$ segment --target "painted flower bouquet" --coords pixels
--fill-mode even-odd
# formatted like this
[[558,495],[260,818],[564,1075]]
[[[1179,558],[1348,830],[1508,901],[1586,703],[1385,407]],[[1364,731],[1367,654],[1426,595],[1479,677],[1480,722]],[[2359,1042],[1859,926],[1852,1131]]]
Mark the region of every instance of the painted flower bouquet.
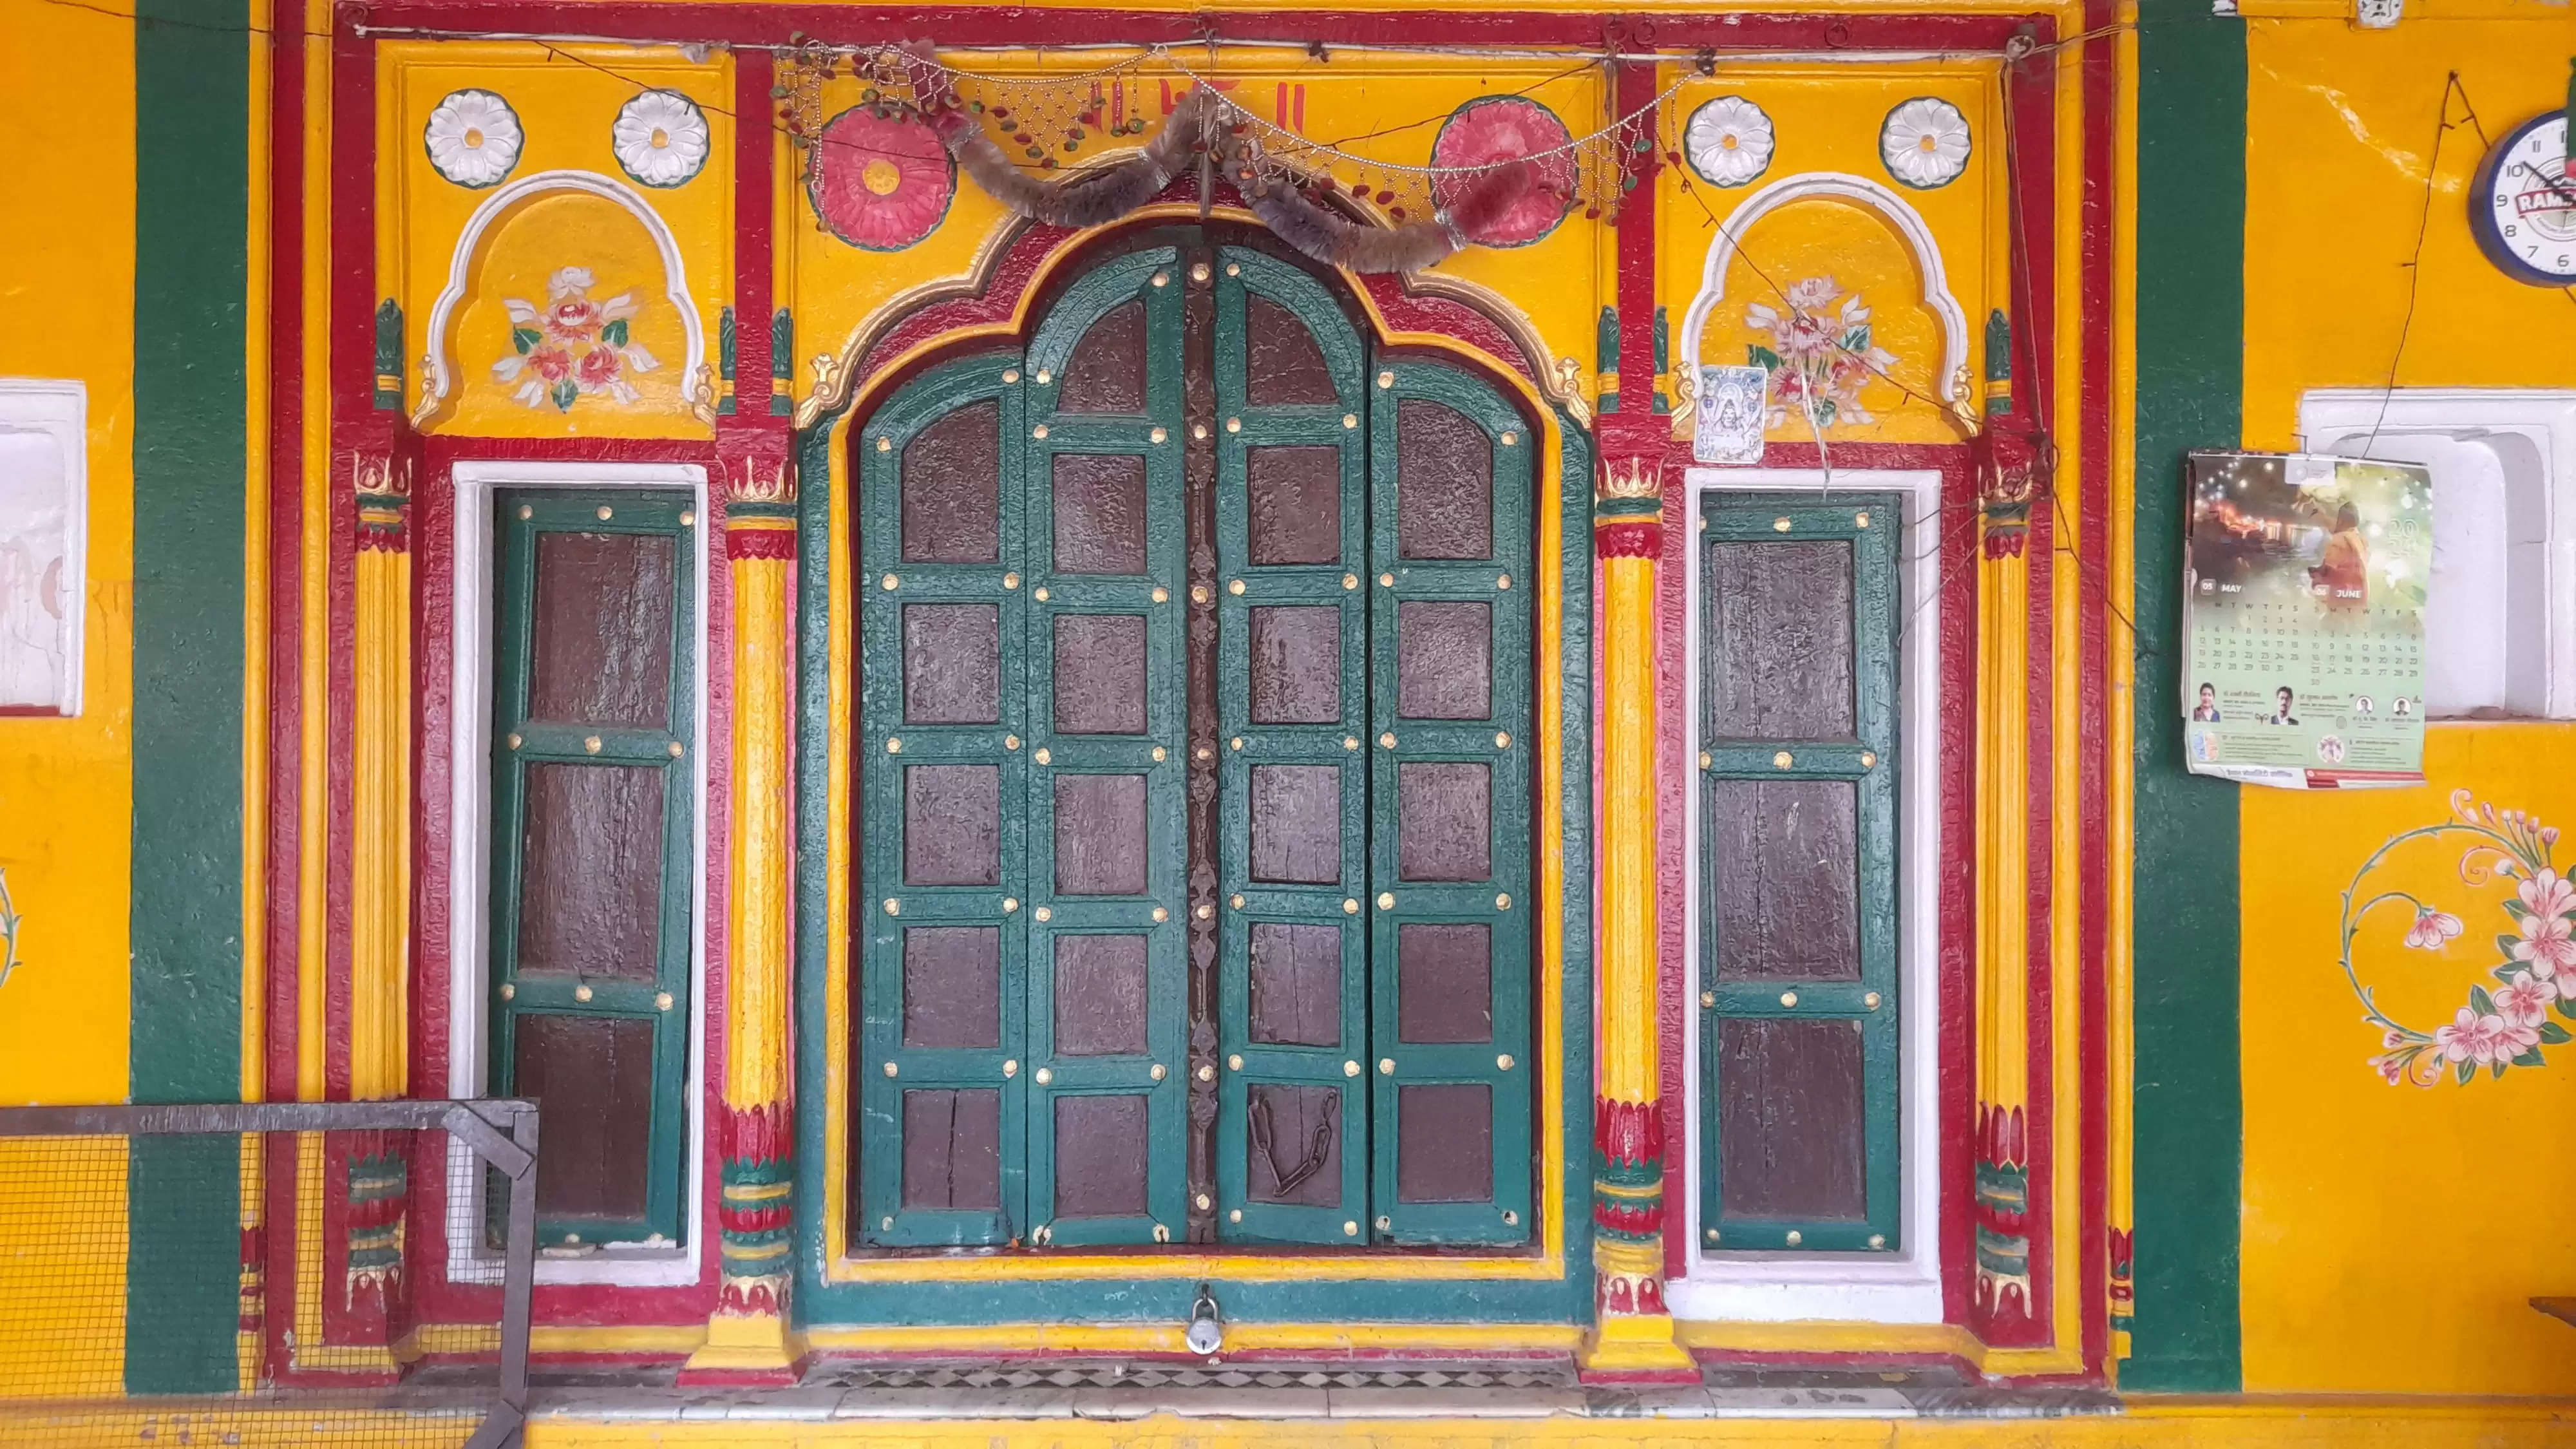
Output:
[[565,267],[551,274],[545,308],[515,297],[504,300],[512,325],[512,353],[493,363],[494,375],[505,384],[517,382],[514,400],[534,409],[550,404],[565,413],[582,397],[604,393],[618,405],[631,406],[641,399],[627,374],[654,371],[660,363],[649,351],[631,340],[630,319],[639,311],[631,290],[600,301],[589,296],[597,281],[587,268]]

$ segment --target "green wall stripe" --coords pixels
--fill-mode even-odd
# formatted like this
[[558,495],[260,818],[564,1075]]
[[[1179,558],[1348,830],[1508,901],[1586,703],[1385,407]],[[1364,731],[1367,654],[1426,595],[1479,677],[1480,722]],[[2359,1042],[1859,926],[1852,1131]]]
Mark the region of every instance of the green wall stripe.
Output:
[[[241,735],[243,632],[249,15],[246,0],[141,0],[135,32],[136,174],[133,743],[131,1096],[139,1102],[222,1101],[238,1097],[241,1031]],[[129,1282],[150,1287],[129,1297],[126,1381],[131,1392],[222,1391],[233,1386],[239,1213],[233,1139],[139,1139],[130,1158]]]
[[2241,432],[2246,66],[2244,22],[2210,15],[2205,0],[2144,0],[2139,35],[2136,477],[2137,576],[2135,950],[2135,1314],[2124,1388],[2231,1393],[2242,1387],[2239,1262],[2242,1139],[2239,1018],[2238,787],[2185,772],[2179,707],[2183,452],[2190,448],[2235,446]]

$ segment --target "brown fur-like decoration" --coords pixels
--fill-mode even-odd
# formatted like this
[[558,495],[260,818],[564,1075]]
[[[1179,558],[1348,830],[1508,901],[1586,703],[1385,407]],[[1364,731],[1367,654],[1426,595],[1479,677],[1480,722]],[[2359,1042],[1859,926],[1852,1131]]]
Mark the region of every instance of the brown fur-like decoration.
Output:
[[1193,163],[1220,158],[1225,175],[1236,183],[1250,209],[1287,244],[1318,263],[1364,273],[1411,271],[1430,266],[1459,250],[1536,186],[1545,185],[1537,167],[1525,160],[1496,168],[1477,179],[1455,206],[1428,219],[1386,229],[1343,217],[1291,184],[1262,181],[1255,176],[1256,149],[1223,124],[1223,104],[1210,88],[1192,88],[1140,153],[1116,165],[1047,181],[1030,176],[1014,165],[957,98],[952,82],[927,41],[914,40],[899,47],[922,114],[958,165],[986,192],[1018,214],[1074,230],[1111,222],[1141,207]]
[[1235,172],[1248,205],[1282,240],[1314,261],[1358,273],[1414,271],[1434,264],[1472,243],[1473,237],[1520,200],[1540,180],[1536,166],[1524,161],[1496,168],[1478,178],[1456,205],[1429,220],[1383,228],[1346,218],[1292,186],[1246,182]]
[[1214,94],[1196,89],[1184,96],[1165,126],[1138,154],[1113,166],[1051,180],[1036,179],[1015,166],[956,98],[953,85],[926,41],[911,41],[899,47],[925,119],[958,164],[986,192],[1017,213],[1053,225],[1079,230],[1115,220],[1142,206],[1192,163],[1208,129]]

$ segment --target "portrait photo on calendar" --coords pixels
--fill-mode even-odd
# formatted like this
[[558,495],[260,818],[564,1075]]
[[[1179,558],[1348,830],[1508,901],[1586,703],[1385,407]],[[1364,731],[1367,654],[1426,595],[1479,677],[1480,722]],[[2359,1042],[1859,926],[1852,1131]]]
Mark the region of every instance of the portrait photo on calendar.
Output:
[[2430,475],[2419,465],[2305,454],[2194,452],[2187,459],[2183,710],[2186,764],[2194,772],[2284,788],[2355,788],[2422,784],[2423,623],[2433,555]]

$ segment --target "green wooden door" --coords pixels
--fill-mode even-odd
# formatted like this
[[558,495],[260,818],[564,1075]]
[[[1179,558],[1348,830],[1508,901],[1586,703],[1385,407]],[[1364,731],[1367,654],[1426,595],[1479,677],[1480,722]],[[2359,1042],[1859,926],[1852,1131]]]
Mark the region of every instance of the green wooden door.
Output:
[[[1363,332],[1319,278],[1264,250],[1184,241],[1103,261],[1053,300],[1025,352],[950,364],[912,382],[860,429],[863,875],[860,1241],[876,1245],[1218,1242],[1518,1242],[1527,1238],[1530,1185],[1527,680],[1530,450],[1525,422],[1495,392],[1452,368],[1372,358]],[[1212,922],[1193,966],[1192,915]]]
[[1900,501],[1889,494],[1708,495],[1702,505],[1701,676],[1702,1240],[1709,1249],[1892,1250],[1900,1247],[1897,918],[1897,565]]
[[549,1246],[678,1240],[681,1230],[695,795],[693,762],[696,528],[689,493],[619,489],[505,491],[498,497],[494,627],[489,1077],[495,1093],[538,1098],[549,1132],[538,1184],[539,1234]]

